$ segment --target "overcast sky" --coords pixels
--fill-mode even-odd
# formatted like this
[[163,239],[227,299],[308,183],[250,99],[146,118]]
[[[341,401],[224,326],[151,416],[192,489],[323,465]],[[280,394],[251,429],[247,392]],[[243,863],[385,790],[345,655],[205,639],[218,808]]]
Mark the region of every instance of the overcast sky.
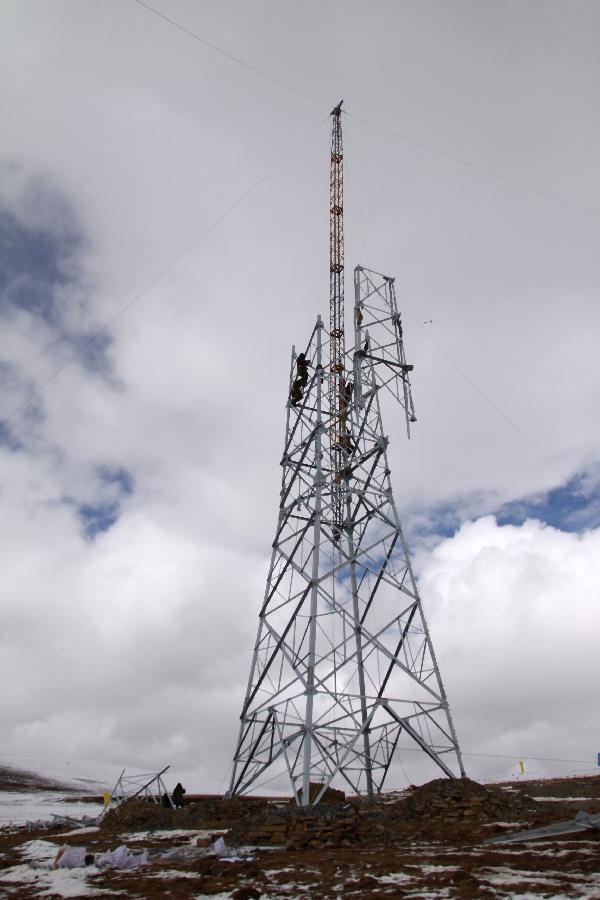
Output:
[[[168,765],[194,789],[222,790],[231,760],[276,518],[290,346],[304,344],[318,313],[328,314],[328,111],[344,97],[346,282],[357,262],[396,276],[419,423],[407,443],[399,410],[384,407],[396,495],[416,564],[429,623],[469,771],[477,779],[516,773],[516,761],[474,754],[525,757],[528,772],[592,769],[600,748],[597,701],[600,567],[599,341],[600,133],[600,6],[595,2],[334,2],[155,0],[154,9],[252,68],[240,65],[131,0],[2,0],[1,13],[0,302],[0,467],[0,762],[113,769]],[[435,775],[407,752],[389,787]]]

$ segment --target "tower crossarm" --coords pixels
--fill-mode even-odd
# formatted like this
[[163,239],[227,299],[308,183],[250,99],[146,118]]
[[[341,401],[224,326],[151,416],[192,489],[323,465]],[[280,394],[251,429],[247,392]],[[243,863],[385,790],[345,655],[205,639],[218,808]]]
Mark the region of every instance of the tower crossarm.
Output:
[[354,313],[355,345],[353,351],[353,363],[356,400],[365,400],[369,390],[386,389],[402,407],[405,414],[408,438],[410,435],[410,424],[416,422],[410,379],[413,366],[406,361],[401,314],[398,309],[395,291],[395,279],[358,265],[354,271],[355,304]]

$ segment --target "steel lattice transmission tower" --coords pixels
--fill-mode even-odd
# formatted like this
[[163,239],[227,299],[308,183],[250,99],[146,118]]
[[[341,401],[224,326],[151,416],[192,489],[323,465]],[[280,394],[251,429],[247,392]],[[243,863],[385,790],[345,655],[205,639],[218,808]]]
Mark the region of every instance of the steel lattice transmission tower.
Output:
[[342,782],[369,798],[381,790],[401,736],[409,740],[450,777],[464,773],[460,751],[392,491],[381,408],[384,395],[391,394],[405,413],[408,436],[415,418],[402,332],[393,279],[359,266],[354,273],[354,343],[347,353],[344,340],[343,169],[341,104],[333,110],[330,206],[330,333],[319,316],[304,352],[292,351],[278,520],[235,754],[229,795],[246,793],[277,766],[286,774],[299,804],[316,803],[329,784]]

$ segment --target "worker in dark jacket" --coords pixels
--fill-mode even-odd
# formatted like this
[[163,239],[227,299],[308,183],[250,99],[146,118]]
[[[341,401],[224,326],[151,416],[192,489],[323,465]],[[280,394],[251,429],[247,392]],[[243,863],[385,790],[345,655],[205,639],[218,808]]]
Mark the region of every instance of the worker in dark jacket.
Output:
[[303,393],[302,388],[300,384],[300,380],[297,378],[293,385],[290,396],[292,406],[297,407],[299,402],[303,400]]
[[173,801],[176,808],[182,808],[184,804],[184,800],[183,796],[186,792],[181,783],[177,783],[172,795]]
[[302,388],[305,388],[308,382],[308,363],[306,359],[305,353],[301,352],[297,358],[297,371],[298,379]]

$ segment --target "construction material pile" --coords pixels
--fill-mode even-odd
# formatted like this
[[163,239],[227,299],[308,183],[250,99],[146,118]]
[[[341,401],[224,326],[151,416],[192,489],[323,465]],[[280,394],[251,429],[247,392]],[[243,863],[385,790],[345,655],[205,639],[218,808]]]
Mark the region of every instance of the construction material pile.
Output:
[[519,817],[535,808],[535,802],[528,797],[511,795],[499,788],[490,786],[484,786],[467,778],[453,780],[440,778],[413,789],[395,804],[397,812],[402,818],[409,821],[437,819],[457,823],[477,823],[497,821],[501,819],[511,820]]
[[274,806],[244,823],[240,823],[233,828],[227,839],[233,844],[248,844],[262,846],[275,846],[282,845],[290,849],[314,848],[322,846],[333,847],[350,847],[365,837],[365,829],[362,817],[356,804],[335,805],[320,803],[316,806],[305,809],[295,805],[281,806]]
[[267,801],[250,798],[226,800],[217,797],[198,799],[188,803],[181,809],[166,808],[147,799],[133,799],[125,802],[107,812],[102,822],[103,830],[115,832],[174,828],[225,829],[256,815],[257,810],[268,809]]
[[346,847],[391,842],[409,833],[441,837],[446,831],[457,837],[472,837],[482,824],[503,821],[516,821],[530,818],[537,805],[530,798],[512,795],[498,788],[484,786],[468,779],[438,779],[422,786],[413,788],[390,801],[385,795],[369,805],[358,801],[341,804],[320,803],[305,810],[293,804],[285,806],[265,806],[254,815],[236,823],[227,839],[234,845],[284,846],[289,849],[328,847]]
[[226,800],[219,798],[200,798],[175,811],[144,800],[129,801],[107,813],[102,824],[103,830],[116,832],[176,828],[228,830],[227,843],[231,846],[283,846],[291,850],[324,847],[347,847],[392,842],[409,833],[442,838],[446,833],[456,838],[472,838],[483,824],[498,822],[529,821],[537,808],[536,803],[528,797],[490,786],[484,786],[465,778],[453,780],[441,778],[397,795],[383,795],[370,805],[353,798],[349,803],[341,792],[330,792],[315,806],[304,808],[291,801],[270,801],[250,798]]
[[108,811],[102,821],[102,829],[108,831],[121,832],[175,827],[173,810],[164,808],[158,804],[139,799],[127,801]]
[[187,828],[227,829],[239,822],[244,821],[254,816],[257,812],[268,808],[269,804],[265,799],[247,797],[241,798],[237,797],[232,799],[214,798],[204,798],[191,801],[180,810],[176,810],[173,814],[178,827]]
[[[325,788],[322,783],[314,782],[310,782],[309,787],[309,800],[311,804],[318,800],[317,802],[332,805],[345,803],[346,799],[345,793],[338,789],[333,788],[329,786]],[[300,803],[302,793],[299,789],[296,796]]]

